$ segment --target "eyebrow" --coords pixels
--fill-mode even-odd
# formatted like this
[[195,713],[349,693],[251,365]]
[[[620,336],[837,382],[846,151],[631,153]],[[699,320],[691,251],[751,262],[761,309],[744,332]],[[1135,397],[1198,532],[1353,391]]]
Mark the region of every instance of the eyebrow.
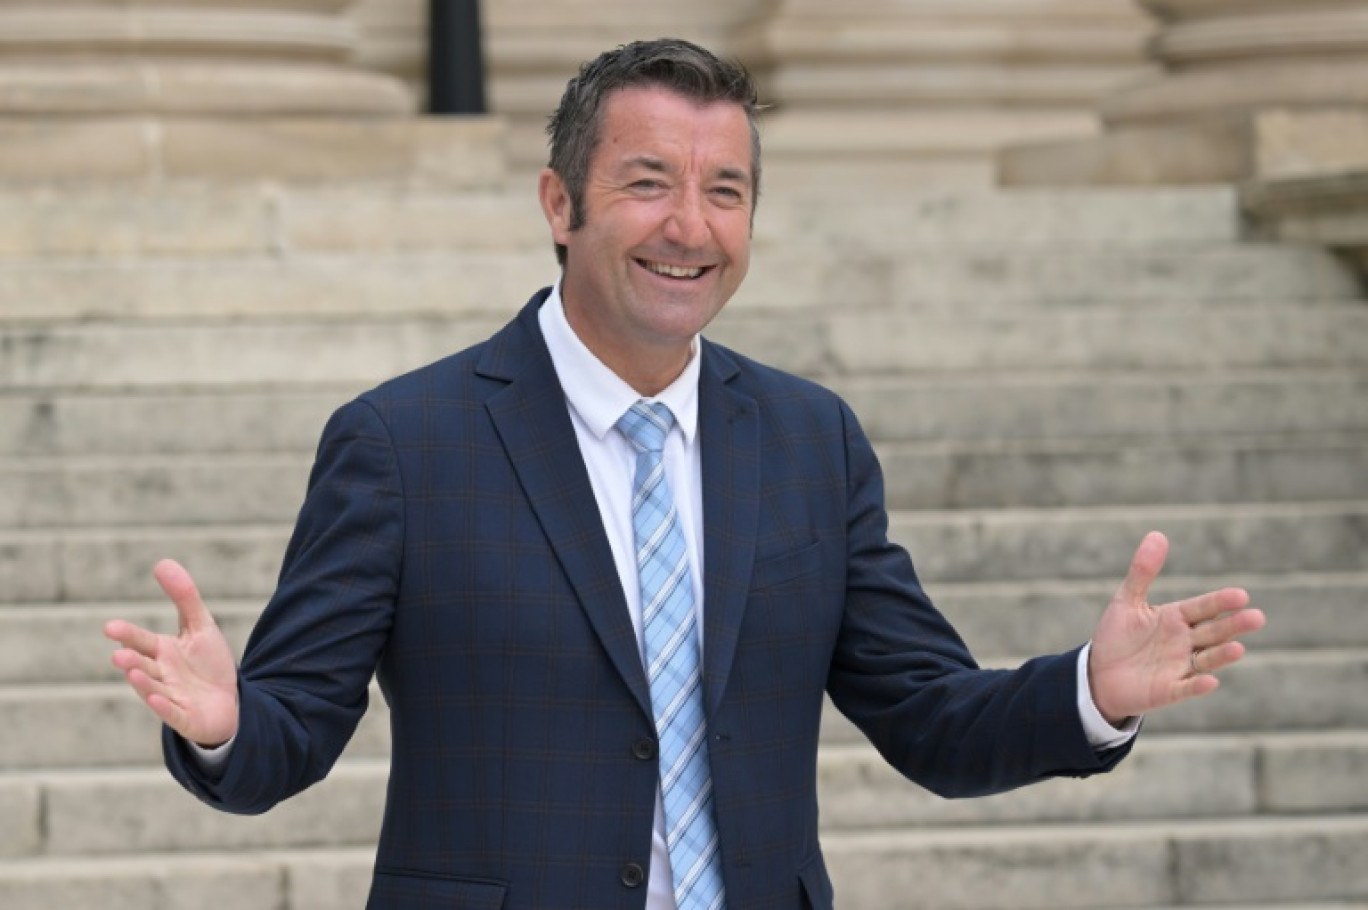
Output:
[[[665,162],[661,159],[645,155],[640,155],[628,159],[623,163],[626,168],[639,167],[657,173],[667,173],[669,169]],[[750,182],[751,177],[748,170],[729,166],[719,169],[717,177],[724,180],[746,183]]]

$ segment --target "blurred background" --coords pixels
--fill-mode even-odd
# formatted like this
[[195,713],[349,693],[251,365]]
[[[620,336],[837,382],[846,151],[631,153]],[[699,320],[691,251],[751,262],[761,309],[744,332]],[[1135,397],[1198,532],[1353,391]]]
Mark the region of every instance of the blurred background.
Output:
[[1323,908],[1368,904],[1368,0],[550,0],[0,0],[0,906],[8,910],[360,910],[365,901],[387,770],[386,715],[379,697],[329,780],[260,819],[220,816],[181,791],[161,768],[157,723],[111,668],[100,625],[113,616],[170,629],[175,617],[149,575],[159,557],[182,560],[238,646],[270,594],[323,421],[334,407],[374,383],[485,338],[558,273],[535,193],[545,119],[580,62],[631,38],[679,34],[746,61],[764,86],[764,179],[751,276],[709,336],[836,388],[859,413],[885,464],[894,536],[909,548],[928,590],[988,665],[1081,645],[1147,529],[1165,530],[1174,546],[1157,598],[1243,583],[1271,620],[1217,696],[1154,716],[1133,756],[1113,775],[965,802],[941,802],[896,777],[835,713],[829,716],[821,760],[823,843],[843,909],[1012,910],[1019,908]]

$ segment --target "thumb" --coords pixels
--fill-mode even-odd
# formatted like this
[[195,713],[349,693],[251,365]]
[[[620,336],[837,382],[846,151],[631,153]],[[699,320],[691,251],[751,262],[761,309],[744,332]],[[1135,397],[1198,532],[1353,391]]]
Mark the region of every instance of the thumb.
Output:
[[1137,548],[1128,572],[1118,592],[1118,597],[1128,602],[1137,603],[1146,601],[1150,587],[1161,571],[1166,559],[1169,545],[1166,537],[1161,532],[1153,531],[1146,535]]
[[173,560],[165,559],[156,564],[153,569],[153,576],[176,607],[182,632],[194,633],[213,626],[213,619],[203,602],[193,579],[185,568]]

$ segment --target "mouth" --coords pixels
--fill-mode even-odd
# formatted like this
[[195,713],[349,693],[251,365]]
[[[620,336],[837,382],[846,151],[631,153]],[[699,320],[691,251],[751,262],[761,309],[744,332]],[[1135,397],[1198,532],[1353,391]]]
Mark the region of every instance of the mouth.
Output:
[[641,259],[635,261],[644,269],[656,275],[674,280],[687,281],[696,280],[714,268],[713,266],[699,267],[689,267],[673,265]]

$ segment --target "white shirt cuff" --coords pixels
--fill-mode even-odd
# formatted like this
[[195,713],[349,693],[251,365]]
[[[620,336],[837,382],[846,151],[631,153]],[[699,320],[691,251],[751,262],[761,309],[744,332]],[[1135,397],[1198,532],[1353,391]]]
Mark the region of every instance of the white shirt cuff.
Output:
[[1140,728],[1142,717],[1132,717],[1120,728],[1113,727],[1101,714],[1094,702],[1088,677],[1088,663],[1091,646],[1090,642],[1080,650],[1078,665],[1077,704],[1084,730],[1090,744],[1098,751],[1107,751],[1124,745],[1134,737]]
[[221,745],[213,748],[207,748],[188,740],[186,741],[195,760],[201,771],[207,774],[216,774],[222,771],[228,762],[236,738],[235,736]]

